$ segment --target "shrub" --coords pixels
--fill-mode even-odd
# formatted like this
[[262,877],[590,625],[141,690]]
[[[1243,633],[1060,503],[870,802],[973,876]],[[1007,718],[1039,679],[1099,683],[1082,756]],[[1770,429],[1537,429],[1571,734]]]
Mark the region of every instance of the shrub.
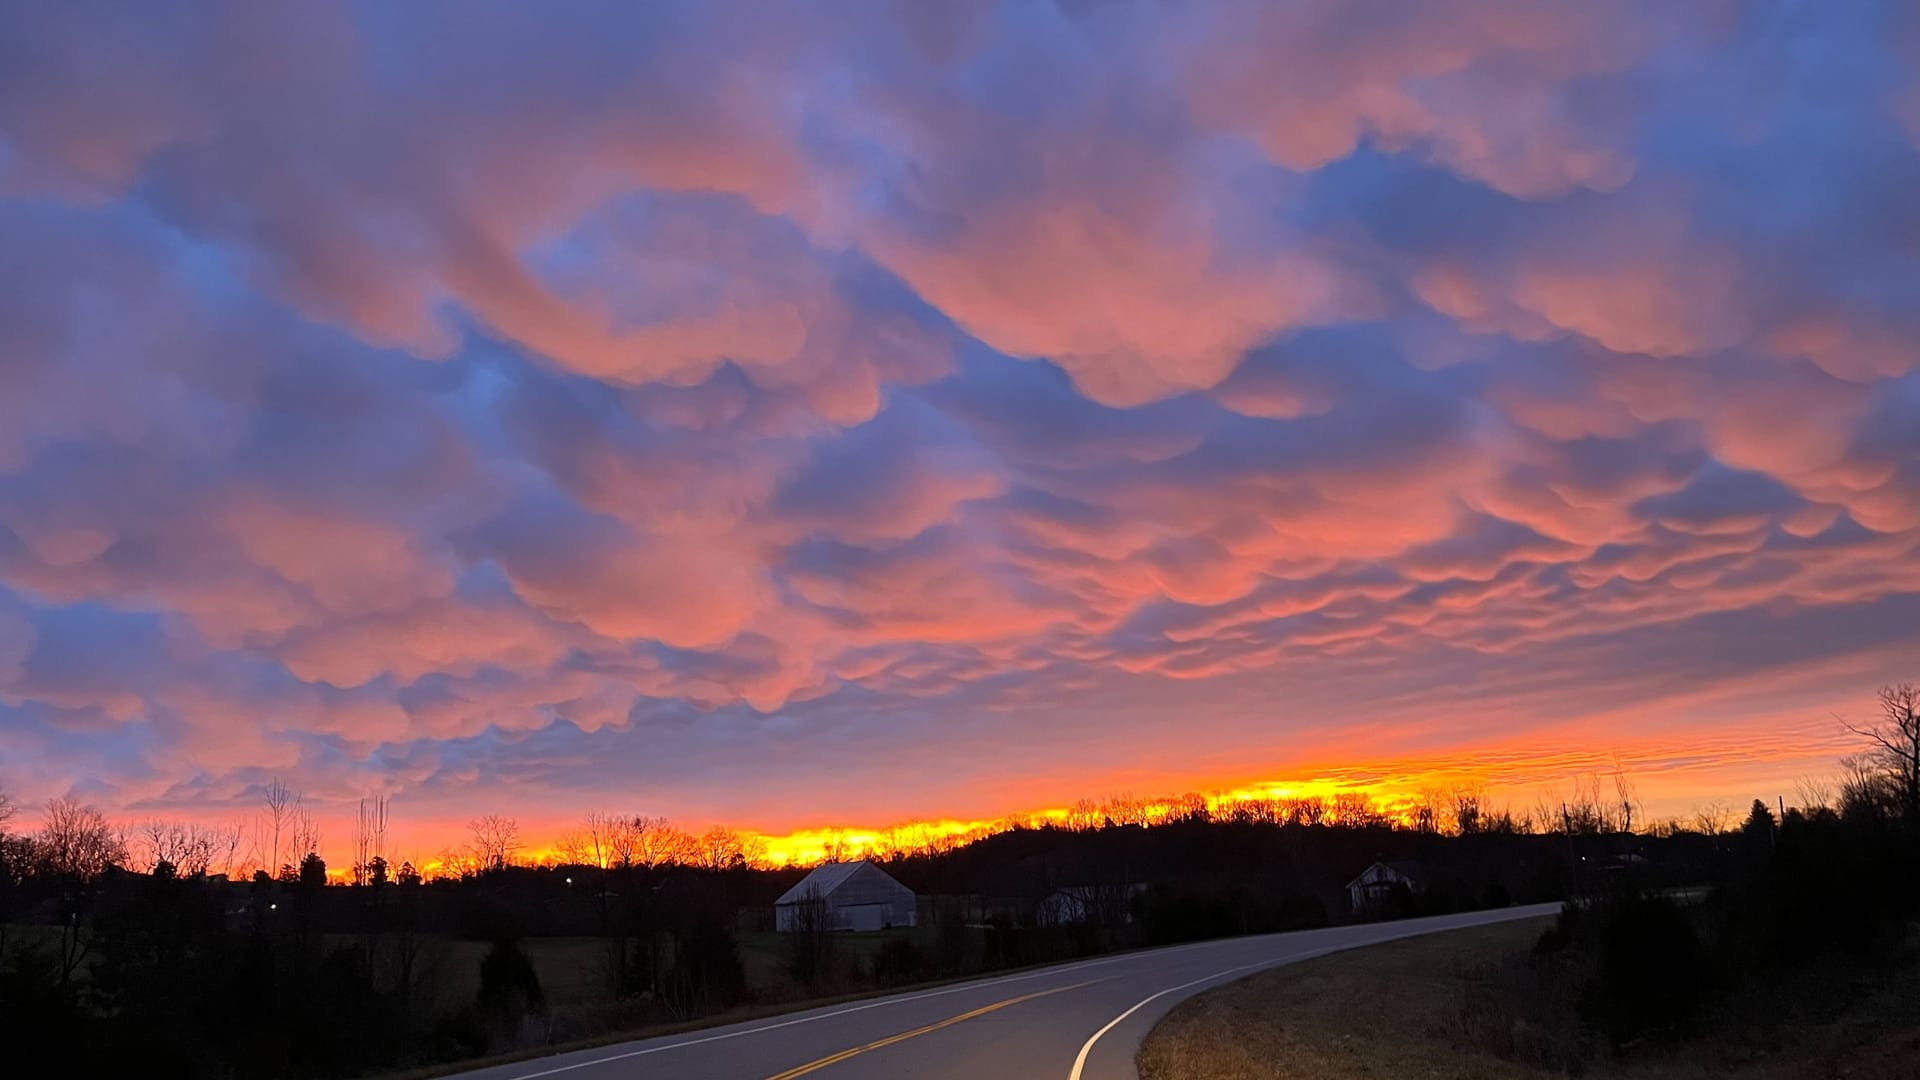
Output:
[[1618,1046],[1643,1036],[1679,1030],[1689,1026],[1708,1003],[1711,984],[1705,954],[1688,913],[1666,898],[1629,894],[1605,902],[1595,912],[1598,925],[1598,973],[1583,995],[1582,1008]]
[[493,1036],[510,1046],[519,1042],[521,1031],[529,1016],[544,1013],[545,999],[537,974],[525,953],[514,940],[503,938],[496,941],[480,964],[480,986],[475,1005],[482,1021]]
[[873,961],[874,980],[883,985],[896,985],[911,981],[919,975],[922,965],[921,955],[910,938],[902,937],[889,940],[882,944]]

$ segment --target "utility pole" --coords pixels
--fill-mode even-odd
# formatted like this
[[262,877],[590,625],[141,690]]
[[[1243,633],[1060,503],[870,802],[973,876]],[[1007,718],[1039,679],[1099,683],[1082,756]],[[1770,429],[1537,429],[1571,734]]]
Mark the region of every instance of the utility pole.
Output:
[[1569,860],[1568,864],[1569,872],[1569,888],[1570,898],[1579,898],[1579,884],[1578,871],[1569,810],[1564,800],[1562,806],[1563,820],[1563,831],[1566,835]]

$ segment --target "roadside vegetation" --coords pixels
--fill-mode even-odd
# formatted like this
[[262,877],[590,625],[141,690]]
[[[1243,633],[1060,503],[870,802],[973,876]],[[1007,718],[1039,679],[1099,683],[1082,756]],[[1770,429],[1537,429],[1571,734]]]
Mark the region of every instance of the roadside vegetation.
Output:
[[1667,1078],[1720,1076],[1760,1080],[1812,1077],[1909,1078],[1920,1075],[1920,754],[1920,695],[1903,686],[1886,692],[1882,725],[1863,730],[1873,749],[1849,763],[1836,800],[1777,812],[1758,800],[1730,840],[1710,889],[1675,892],[1610,878],[1597,893],[1568,903],[1552,921],[1491,927],[1380,946],[1261,974],[1186,1002],[1154,1029],[1139,1058],[1148,1080],[1303,1077],[1543,1078],[1573,1076]]

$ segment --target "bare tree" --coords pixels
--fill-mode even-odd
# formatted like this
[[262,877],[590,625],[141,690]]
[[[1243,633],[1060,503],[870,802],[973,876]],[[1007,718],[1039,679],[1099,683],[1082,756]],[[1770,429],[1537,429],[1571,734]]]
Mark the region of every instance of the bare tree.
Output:
[[1084,798],[1077,801],[1068,810],[1063,823],[1066,828],[1078,831],[1097,829],[1106,821],[1105,810],[1100,803],[1092,799]]
[[485,815],[468,822],[474,859],[482,870],[503,868],[511,863],[519,848],[519,828],[514,818],[498,815]]
[[1909,821],[1920,821],[1920,688],[1909,682],[1882,687],[1879,693],[1880,720],[1872,725],[1858,726],[1842,721],[1849,731],[1870,741],[1869,758],[1884,775],[1900,811]]
[[217,866],[217,872],[234,877],[239,866],[240,850],[244,841],[245,832],[244,823],[238,820],[209,827],[210,871]]
[[818,983],[832,968],[833,918],[828,902],[815,886],[810,885],[798,903],[792,905],[788,923],[781,927],[788,935],[790,969],[796,980],[803,985],[812,986]]
[[1313,826],[1323,824],[1327,817],[1328,811],[1325,800],[1317,796],[1305,796],[1281,800],[1281,813],[1286,824]]
[[465,877],[482,869],[477,860],[472,847],[455,845],[441,850],[436,857],[437,866],[435,870],[436,876]]
[[764,845],[730,828],[717,825],[699,836],[694,843],[694,864],[710,869],[725,869],[752,864],[756,858],[756,847],[760,856],[764,856]]
[[635,864],[639,843],[638,832],[640,819],[595,810],[584,817],[580,828],[563,835],[559,845],[564,859],[570,863],[602,869],[631,866]]
[[1727,831],[1732,817],[1732,809],[1722,800],[1714,799],[1695,806],[1694,813],[1694,824],[1701,833],[1711,836],[1721,835]]
[[1159,815],[1149,801],[1135,796],[1129,792],[1123,792],[1109,797],[1103,805],[1104,821],[1119,825],[1145,825]]
[[322,831],[317,819],[305,806],[295,805],[289,821],[288,833],[290,841],[288,853],[289,863],[297,869],[309,856],[317,856],[322,843]]
[[638,851],[638,819],[632,816],[605,813],[589,814],[588,827],[606,867],[626,869],[635,865]]
[[1476,788],[1461,787],[1453,790],[1450,799],[1454,830],[1460,835],[1472,835],[1484,831],[1485,821],[1486,801],[1484,793]]
[[651,869],[664,865],[691,860],[693,847],[692,838],[672,825],[665,817],[638,816],[632,819],[634,834],[634,862]]
[[133,827],[133,867],[146,872],[154,872],[164,863],[178,874],[190,877],[204,875],[225,855],[230,862],[232,850],[238,845],[238,830],[189,822],[148,819]]
[[270,833],[270,846],[266,856],[268,873],[276,873],[282,865],[281,850],[282,833],[289,823],[293,808],[299,803],[299,797],[290,791],[280,779],[276,777],[268,783],[263,792],[263,798],[267,808],[268,823],[264,831]]
[[1374,827],[1388,825],[1390,820],[1374,803],[1371,797],[1363,792],[1337,792],[1327,816],[1328,823],[1347,828]]
[[843,833],[829,830],[824,838],[822,845],[822,861],[826,863],[835,863],[847,861],[854,850]]
[[1872,754],[1851,754],[1840,758],[1839,800],[1841,813],[1848,818],[1872,818],[1882,816],[1896,800],[1891,780],[1880,768]]
[[103,875],[111,868],[126,863],[126,853],[118,834],[99,810],[70,797],[62,797],[49,801],[36,848],[43,866],[54,874],[83,882],[89,882]]
[[1563,827],[1574,834],[1591,835],[1623,831],[1626,820],[1622,807],[1631,806],[1631,790],[1624,788],[1617,792],[1620,801],[1603,793],[1604,785],[1599,774],[1574,777],[1572,795],[1561,803],[1561,816]]
[[561,833],[555,842],[561,866],[587,866],[594,865],[594,857],[593,844],[584,830],[574,829]]
[[1439,832],[1443,821],[1443,808],[1446,798],[1439,792],[1432,789],[1421,789],[1415,796],[1411,804],[1408,816],[1408,822],[1415,831],[1430,834]]
[[11,836],[8,831],[9,824],[19,811],[17,805],[6,792],[0,790],[0,958],[8,956],[10,907],[3,903],[12,887],[16,886],[24,876],[31,858],[29,841]]
[[1823,811],[1831,811],[1835,807],[1838,785],[1829,778],[1807,776],[1799,778],[1795,781],[1796,801],[1802,812],[1812,815]]
[[1618,831],[1629,834],[1633,832],[1634,813],[1638,803],[1636,792],[1626,772],[1620,768],[1616,758],[1616,767],[1613,777],[1616,801],[1615,805],[1619,808],[1620,814]]
[[47,803],[41,831],[32,849],[42,871],[60,881],[62,888],[62,912],[58,950],[62,984],[70,981],[90,951],[92,939],[84,918],[94,882],[116,866],[124,865],[127,859],[122,839],[100,811],[71,797],[61,797]]
[[376,862],[384,869],[387,826],[388,822],[388,800],[384,797],[376,797],[370,802],[363,798],[359,803],[355,831],[355,857],[353,875],[355,885],[369,885]]

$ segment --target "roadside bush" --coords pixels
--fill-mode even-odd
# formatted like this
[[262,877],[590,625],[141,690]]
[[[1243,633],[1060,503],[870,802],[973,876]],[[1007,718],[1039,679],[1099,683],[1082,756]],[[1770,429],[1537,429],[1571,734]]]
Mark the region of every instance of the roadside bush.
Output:
[[676,934],[673,965],[664,981],[662,996],[663,1003],[678,1015],[690,1015],[727,1008],[744,1000],[746,995],[746,975],[739,956],[737,941],[729,928],[717,919],[708,918],[696,921],[684,932]]
[[1603,1042],[1582,1019],[1575,1003],[1588,975],[1585,965],[1555,949],[1545,954],[1509,955],[1487,961],[1475,969],[1443,1031],[1457,1044],[1485,1051],[1497,1057],[1564,1076],[1580,1076],[1603,1049]]
[[1569,902],[1563,905],[1552,926],[1543,931],[1534,948],[1535,955],[1550,955],[1564,952],[1574,941],[1580,928],[1583,917],[1583,910],[1578,904]]
[[973,937],[961,913],[957,911],[949,911],[940,918],[938,925],[938,960],[940,969],[943,973],[952,974],[973,970],[978,962]]
[[873,961],[873,974],[875,981],[882,985],[892,986],[911,981],[919,977],[923,964],[921,955],[911,939],[903,937],[889,940],[882,944]]
[[1144,895],[1140,904],[1140,915],[1148,945],[1172,944],[1226,936],[1237,932],[1240,919],[1231,898],[1156,887]]
[[476,1008],[493,1044],[515,1045],[521,1041],[522,1031],[530,1017],[545,1013],[545,998],[537,974],[525,953],[513,939],[497,939],[480,964],[480,986],[477,997]]
[[1597,910],[1599,972],[1583,994],[1582,1007],[1617,1046],[1645,1036],[1684,1029],[1696,1019],[1709,1002],[1713,982],[1697,932],[1687,913],[1667,898],[1630,894],[1607,901]]

